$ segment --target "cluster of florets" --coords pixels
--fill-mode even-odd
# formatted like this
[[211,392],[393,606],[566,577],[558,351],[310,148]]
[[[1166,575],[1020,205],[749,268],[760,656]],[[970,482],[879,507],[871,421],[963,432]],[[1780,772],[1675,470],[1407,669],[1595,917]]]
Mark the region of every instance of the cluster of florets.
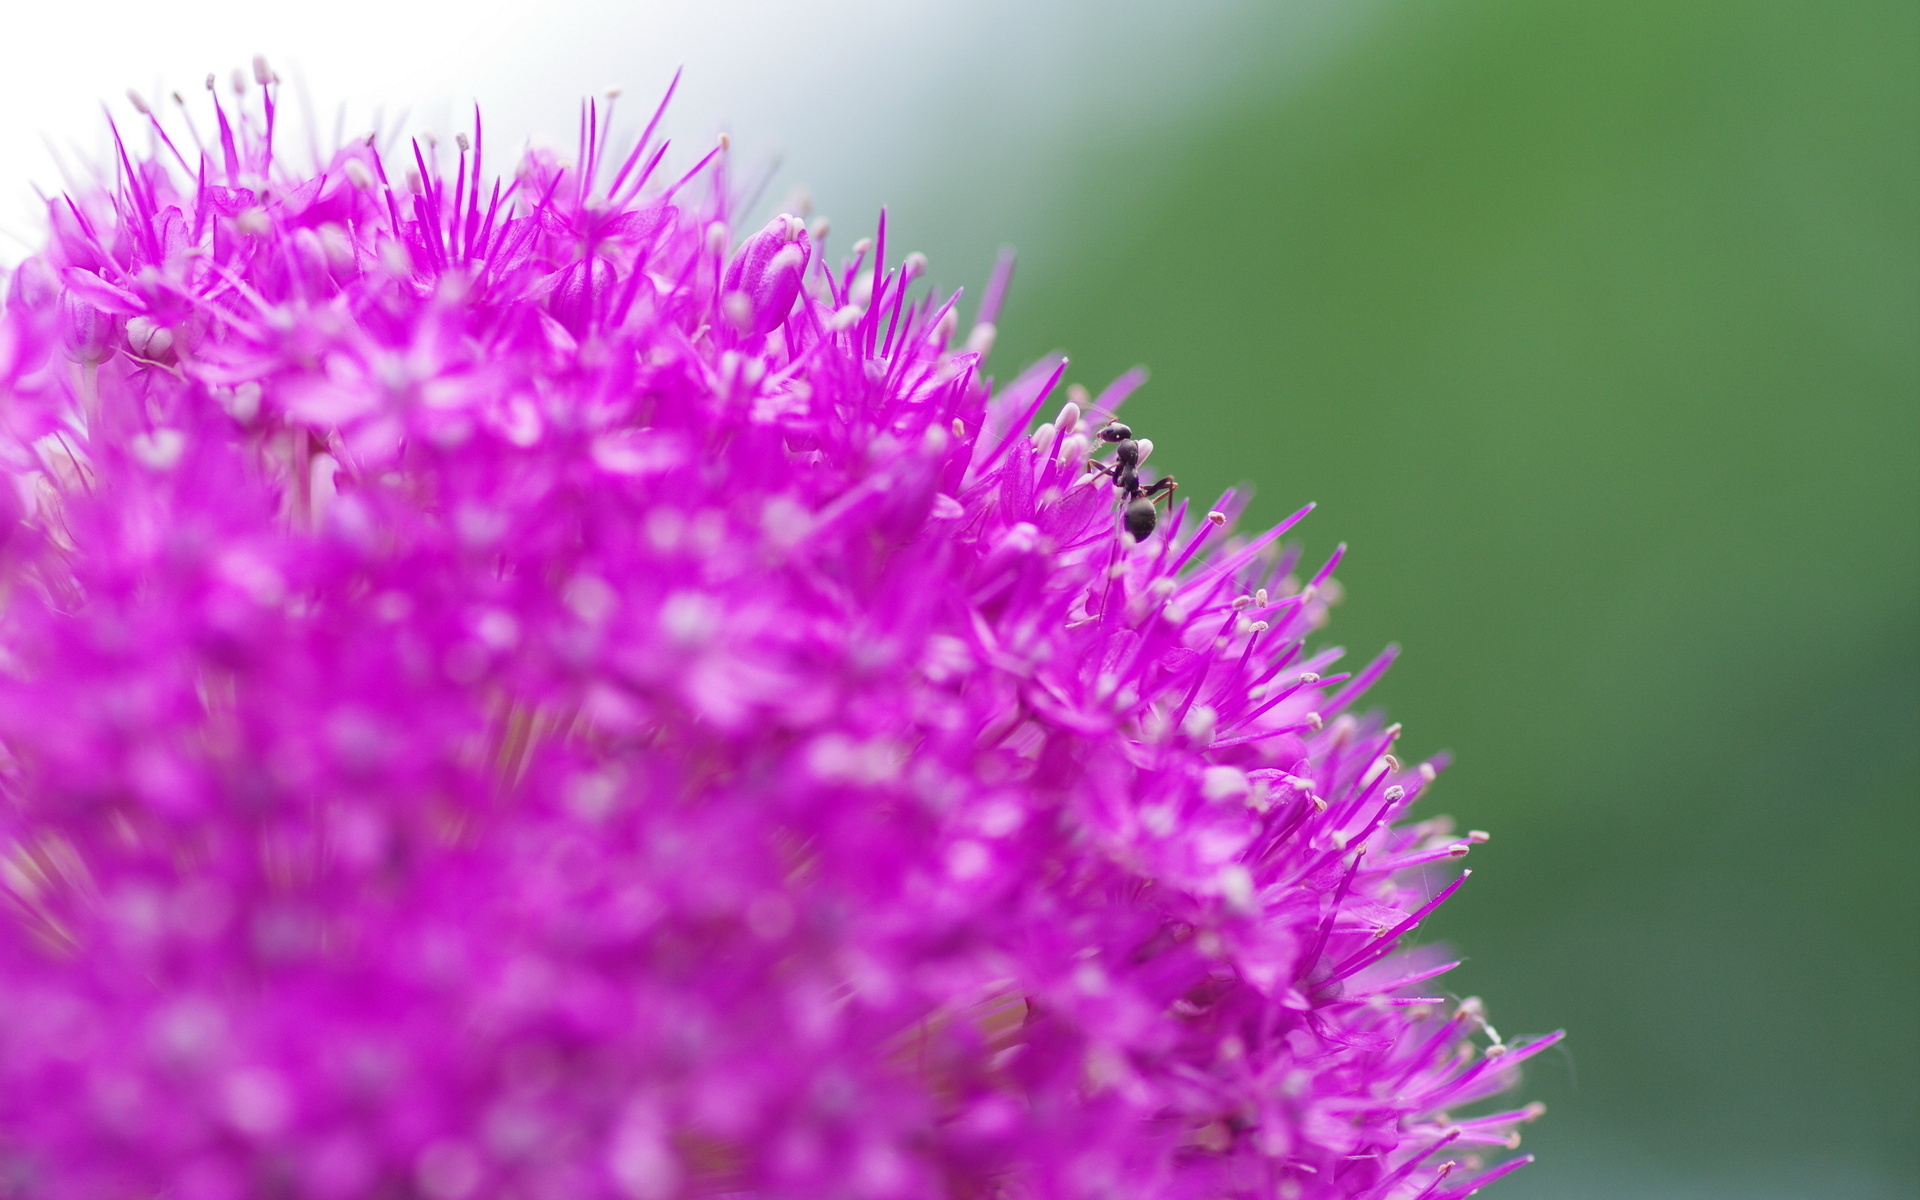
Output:
[[1399,945],[1460,883],[1451,866],[1477,836],[1403,819],[1437,767],[1395,757],[1396,728],[1350,711],[1387,662],[1346,677],[1306,641],[1324,620],[1334,562],[1297,575],[1279,529],[1237,537],[1231,496],[1206,513],[1175,505],[1138,542],[1122,527],[1116,470],[1095,430],[1139,379],[1060,404],[1064,361],[1049,359],[998,390],[979,371],[1007,275],[997,274],[968,337],[956,340],[956,298],[916,287],[924,258],[889,264],[884,227],[829,267],[823,226],[785,215],[737,241],[721,151],[668,179],[657,114],[629,155],[610,155],[597,108],[570,163],[536,151],[504,182],[483,172],[481,135],[394,158],[356,141],[302,174],[273,156],[274,81],[261,71],[262,104],[213,108],[207,142],[154,115],[97,186],[51,204],[49,242],[10,277],[0,352],[0,1194],[30,1196],[568,1197],[1457,1197],[1523,1161],[1486,1159],[1533,1110],[1464,1116],[1546,1041],[1504,1046],[1474,1004],[1432,994],[1446,957]]

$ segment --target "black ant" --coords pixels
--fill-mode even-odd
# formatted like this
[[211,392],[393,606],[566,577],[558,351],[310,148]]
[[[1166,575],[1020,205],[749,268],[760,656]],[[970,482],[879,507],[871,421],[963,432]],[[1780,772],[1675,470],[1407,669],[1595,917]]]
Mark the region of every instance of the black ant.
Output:
[[1128,426],[1116,420],[1101,428],[1097,435],[1099,439],[1115,446],[1115,462],[1110,466],[1089,462],[1088,467],[1112,478],[1116,489],[1124,494],[1128,501],[1123,512],[1123,526],[1136,542],[1143,541],[1153,533],[1157,525],[1156,501],[1171,498],[1178,485],[1172,476],[1165,476],[1143,487],[1137,474],[1142,450]]

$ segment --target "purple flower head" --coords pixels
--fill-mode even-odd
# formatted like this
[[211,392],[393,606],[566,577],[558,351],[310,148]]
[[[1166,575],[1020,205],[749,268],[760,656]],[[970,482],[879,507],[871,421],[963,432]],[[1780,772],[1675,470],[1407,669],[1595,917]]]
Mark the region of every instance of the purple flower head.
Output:
[[1240,534],[1233,494],[1202,513],[1139,473],[1153,446],[1104,425],[1142,376],[1060,402],[1065,360],[1049,358],[1001,386],[980,373],[1009,265],[959,340],[956,296],[916,289],[924,258],[889,263],[885,225],[833,265],[796,217],[780,217],[736,248],[722,153],[674,175],[652,125],[624,158],[607,154],[608,113],[590,107],[572,164],[535,151],[508,180],[487,173],[481,135],[393,154],[356,141],[307,173],[274,155],[276,85],[261,65],[257,108],[217,105],[204,142],[145,113],[157,154],[122,152],[111,185],[59,202],[45,248],[10,280],[0,346],[0,1190],[25,1196],[314,1197],[1116,1197],[1458,1198],[1526,1161],[1493,1159],[1537,1109],[1482,1109],[1553,1036],[1510,1044],[1433,982],[1453,963],[1408,939],[1465,878],[1450,868],[1481,836],[1408,815],[1443,763],[1402,761],[1393,727],[1356,707],[1392,654],[1349,676],[1320,648],[1338,557],[1307,570],[1275,529]]

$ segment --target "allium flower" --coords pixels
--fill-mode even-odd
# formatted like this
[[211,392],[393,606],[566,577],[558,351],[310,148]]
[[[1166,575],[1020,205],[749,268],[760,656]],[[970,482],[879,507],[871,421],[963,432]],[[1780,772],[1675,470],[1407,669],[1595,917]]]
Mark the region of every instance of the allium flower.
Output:
[[1064,360],[1048,359],[997,391],[979,372],[1006,269],[958,346],[955,296],[915,293],[924,258],[889,266],[886,230],[830,263],[824,230],[783,215],[737,243],[722,152],[669,179],[655,123],[618,161],[593,109],[573,163],[534,151],[505,182],[485,173],[480,136],[391,156],[355,141],[305,176],[274,155],[274,82],[262,67],[259,106],[215,107],[207,141],[155,118],[95,189],[52,204],[47,246],[12,275],[0,335],[0,847],[0,1194],[40,1197],[687,1197],[1459,1197],[1524,1161],[1480,1159],[1537,1110],[1457,1115],[1514,1082],[1517,1064],[1554,1039],[1503,1046],[1476,1004],[1432,995],[1446,956],[1401,945],[1461,883],[1448,869],[1481,836],[1403,820],[1440,765],[1397,760],[1394,728],[1352,710],[1388,657],[1349,677],[1314,648],[1334,561],[1296,577],[1279,529],[1238,537],[1231,495],[1205,514],[1176,504],[1136,543],[1094,428],[1140,380],[1060,404]]

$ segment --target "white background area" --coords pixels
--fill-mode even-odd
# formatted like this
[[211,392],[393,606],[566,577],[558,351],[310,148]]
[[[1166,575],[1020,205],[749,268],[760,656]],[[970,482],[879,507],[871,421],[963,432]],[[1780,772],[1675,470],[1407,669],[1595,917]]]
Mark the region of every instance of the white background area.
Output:
[[[733,134],[740,178],[779,163],[763,212],[805,187],[841,231],[867,230],[880,203],[892,203],[895,229],[968,261],[934,265],[937,278],[978,280],[998,243],[1036,235],[1042,224],[1071,227],[1052,207],[1072,166],[1090,152],[1119,151],[1169,133],[1248,73],[1300,73],[1354,27],[1358,0],[1097,0],[936,2],[932,0],[570,0],[540,5],[500,0],[323,0],[297,5],[223,0],[6,3],[7,68],[0,72],[0,265],[18,261],[38,242],[42,211],[33,189],[62,190],[61,166],[109,161],[103,102],[127,128],[136,116],[124,95],[130,86],[164,108],[175,90],[205,111],[204,76],[216,73],[225,99],[231,74],[262,53],[285,81],[281,101],[294,126],[282,149],[306,150],[302,111],[310,106],[320,142],[371,131],[377,110],[408,133],[452,133],[481,104],[494,169],[505,169],[529,136],[571,151],[580,97],[621,87],[616,129],[634,135],[678,65],[686,72],[666,125],[685,164],[723,129]],[[1244,33],[1252,22],[1283,22],[1285,54],[1251,62]]]

